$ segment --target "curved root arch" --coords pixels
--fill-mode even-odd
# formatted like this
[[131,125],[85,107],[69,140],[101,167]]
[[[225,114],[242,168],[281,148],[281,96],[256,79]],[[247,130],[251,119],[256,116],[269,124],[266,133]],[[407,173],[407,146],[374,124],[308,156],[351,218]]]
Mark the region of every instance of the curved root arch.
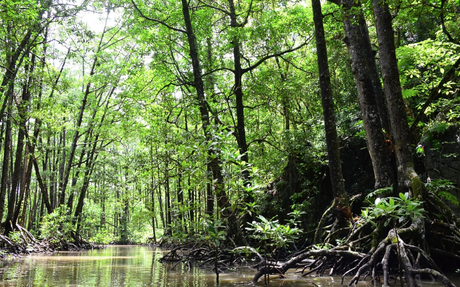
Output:
[[[260,268],[252,280],[257,282],[263,275],[270,274],[284,275],[290,268],[301,268],[304,275],[315,272],[322,276],[328,270],[330,275],[335,274],[341,274],[344,281],[345,276],[353,275],[347,286],[355,284],[362,278],[370,277],[373,282],[380,282],[380,277],[383,277],[383,286],[389,286],[389,279],[391,274],[403,275],[408,286],[420,286],[416,279],[418,275],[423,275],[437,278],[446,286],[456,286],[442,272],[432,257],[434,253],[449,257],[455,262],[460,263],[460,256],[455,251],[460,249],[460,239],[459,220],[446,204],[435,195],[429,192],[424,192],[424,206],[426,210],[426,216],[413,218],[410,225],[404,228],[394,228],[383,233],[382,225],[375,229],[370,224],[354,225],[348,228],[348,235],[339,246],[328,249],[314,250],[318,246],[312,246],[285,262],[274,264]],[[337,228],[337,220],[326,237],[328,241],[338,238],[346,228]],[[436,242],[432,242],[426,238],[436,238]],[[337,237],[333,236],[337,232]]]

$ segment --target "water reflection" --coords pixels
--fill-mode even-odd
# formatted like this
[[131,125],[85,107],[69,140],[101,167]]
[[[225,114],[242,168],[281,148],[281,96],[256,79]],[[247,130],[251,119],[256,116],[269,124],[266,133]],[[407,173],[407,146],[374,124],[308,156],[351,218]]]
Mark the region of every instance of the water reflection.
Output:
[[[104,249],[81,252],[62,252],[51,255],[35,255],[11,261],[0,261],[0,286],[133,286],[178,287],[217,287],[214,274],[209,270],[198,268],[186,269],[181,263],[162,264],[158,261],[163,255],[164,250],[140,246],[110,246]],[[340,286],[340,278],[327,277],[323,278],[304,278],[294,273],[289,273],[286,279],[272,279],[269,286],[279,287],[284,286]],[[220,275],[220,287],[239,286],[252,286],[251,280],[255,271],[248,268],[240,268],[234,271]],[[363,282],[360,286],[370,286]],[[254,285],[264,286],[263,282]],[[424,284],[424,286],[436,286],[429,284]]]

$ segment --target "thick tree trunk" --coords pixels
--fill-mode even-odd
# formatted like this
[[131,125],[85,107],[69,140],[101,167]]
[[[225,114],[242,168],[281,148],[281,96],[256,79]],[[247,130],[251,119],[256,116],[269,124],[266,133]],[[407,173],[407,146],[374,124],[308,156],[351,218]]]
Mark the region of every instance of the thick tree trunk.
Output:
[[394,36],[392,25],[392,19],[387,5],[384,1],[378,0],[373,0],[373,5],[379,45],[379,51],[381,67],[383,78],[386,101],[388,107],[392,142],[394,147],[396,158],[398,173],[398,185],[399,189],[408,188],[412,191],[414,196],[421,196],[423,189],[423,185],[415,172],[412,154],[410,148],[410,132],[405,111],[405,106],[402,95],[399,73],[395,51]]
[[[241,161],[244,163],[242,172],[243,184],[246,189],[243,190],[243,196],[242,201],[247,204],[250,204],[254,202],[254,197],[252,192],[249,188],[252,186],[249,163],[248,146],[246,135],[246,129],[244,109],[244,94],[242,85],[243,83],[243,76],[244,72],[241,62],[242,57],[240,49],[240,45],[239,36],[235,35],[232,39],[232,47],[234,67],[233,71],[234,77],[234,81],[233,92],[235,96],[236,108],[236,117],[237,121],[236,126],[236,131],[237,143],[239,148],[239,152],[241,156]],[[235,4],[233,0],[228,0],[230,23],[231,29],[238,29],[244,26],[245,23],[238,23],[237,18],[237,13],[235,9]],[[241,221],[243,225],[253,220],[252,214],[243,209],[242,212],[246,212]]]
[[371,76],[376,73],[375,63],[371,46],[369,40],[367,25],[360,10],[360,4],[350,0],[342,0],[341,3],[347,15],[344,19],[344,24],[346,37],[345,41],[348,47],[351,60],[352,70],[357,88],[360,107],[367,138],[367,146],[371,157],[374,173],[376,188],[387,187],[393,183],[393,177],[387,148],[385,142],[381,117],[379,116],[386,110],[382,107],[379,109],[377,98],[381,95],[375,79]]
[[312,0],[312,6],[315,28],[315,32],[317,52],[317,57],[319,73],[319,80],[321,91],[321,95],[326,135],[326,141],[328,154],[329,166],[333,195],[335,197],[341,197],[346,198],[346,194],[343,177],[340,156],[338,139],[335,121],[334,104],[329,71],[326,42],[324,35],[323,18],[320,0]]
[[[206,206],[205,211],[207,215],[212,216],[214,212],[214,205],[215,199],[214,192],[212,186],[212,181],[208,181],[206,188]],[[213,52],[212,45],[212,40],[211,36],[206,38],[206,47],[207,55],[206,59],[205,68],[208,72],[212,70],[212,66],[214,62]],[[207,88],[208,94],[212,95],[211,100],[216,101],[215,96],[215,88],[214,90],[215,83],[213,75],[209,74],[206,79]],[[208,162],[206,171],[208,175],[212,175],[212,169],[211,162]],[[217,115],[216,120],[217,122]]]

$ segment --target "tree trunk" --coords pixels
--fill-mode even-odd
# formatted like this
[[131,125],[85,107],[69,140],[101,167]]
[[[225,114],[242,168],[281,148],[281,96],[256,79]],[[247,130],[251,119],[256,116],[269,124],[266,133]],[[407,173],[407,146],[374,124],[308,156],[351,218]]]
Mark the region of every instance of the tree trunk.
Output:
[[[89,80],[84,90],[83,98],[81,104],[79,112],[77,119],[75,130],[72,143],[70,147],[70,153],[68,159],[67,166],[66,166],[60,191],[59,200],[59,204],[61,205],[65,203],[65,197],[66,189],[73,164],[73,158],[74,158],[80,134],[79,130],[82,125],[83,117],[87,104],[89,95],[92,93],[91,89],[93,83]],[[90,70],[89,77],[93,76],[96,72],[96,68],[99,63],[99,58],[98,53],[100,53],[103,48],[104,44],[103,40],[107,31],[106,26],[104,26],[103,31],[101,35],[96,49],[94,58]]]
[[[163,208],[164,206],[162,198],[161,185],[162,184],[158,184],[157,187],[157,192],[158,204],[160,213],[160,217],[163,229],[166,230],[165,213]],[[157,172],[158,178],[160,178],[160,170],[158,167]]]
[[98,137],[97,137],[92,145],[92,149],[88,152],[83,182],[82,186],[80,190],[80,193],[74,215],[74,220],[76,220],[77,228],[77,233],[81,232],[80,231],[81,217],[83,211],[84,199],[86,198],[86,194],[89,187],[90,181],[94,166],[94,162],[96,161],[97,157],[96,149],[98,141]]
[[5,73],[3,77],[2,82],[0,85],[0,95],[6,95],[2,105],[0,109],[0,117],[3,117],[4,113],[7,108],[9,99],[7,95],[11,92],[13,92],[12,87],[17,74],[18,70],[22,64],[25,54],[28,54],[30,50],[30,41],[32,34],[32,30],[29,29],[19,45],[15,51],[9,51],[12,55],[7,57],[8,66],[5,70]]
[[[12,145],[11,124],[11,108],[12,102],[11,104],[13,89],[11,85],[9,90],[6,96],[9,100],[8,101],[8,111],[5,116],[6,118],[4,137],[3,161],[2,164],[2,173],[0,189],[0,222],[3,216],[5,205],[5,201],[7,190],[9,186],[10,158]],[[6,225],[9,224],[5,221]]]
[[196,188],[191,186],[191,178],[192,177],[188,176],[188,200],[192,205],[193,206],[189,211],[189,220],[190,230],[191,232],[195,232],[198,230],[195,230],[196,225],[191,224],[195,222],[195,209],[197,205],[195,196]]
[[[209,180],[206,186],[206,214],[210,216],[212,216],[214,213],[214,194],[212,186],[212,180]],[[210,161],[207,166],[207,171],[206,169],[207,174],[211,175],[212,173],[212,169]]]
[[422,195],[423,185],[415,171],[414,164],[410,147],[410,132],[405,111],[405,107],[402,95],[399,73],[395,51],[394,34],[392,26],[392,19],[387,4],[381,0],[373,0],[373,4],[376,27],[379,45],[379,51],[386,101],[388,107],[392,142],[394,147],[396,158],[398,174],[398,189],[408,189],[412,191],[414,196],[417,197]]
[[[237,35],[232,38],[232,42],[234,67],[233,74],[234,72],[234,82],[233,93],[235,94],[236,106],[237,122],[236,133],[238,146],[242,161],[246,163],[245,167],[242,172],[245,187],[250,187],[250,174],[247,165],[249,163],[248,150],[248,146],[246,138],[245,126],[244,105],[243,99],[244,95],[242,87],[242,79],[244,72],[241,63],[240,43]],[[228,0],[230,21],[230,25],[234,30],[242,26],[237,21],[237,17],[234,2],[233,0]],[[245,202],[249,203],[253,201],[252,195],[246,194]]]
[[[196,38],[193,29],[187,0],[182,0],[182,8],[188,41],[193,72],[194,85],[197,95],[204,134],[207,143],[212,143],[212,135],[210,129],[209,113],[207,107],[204,90],[204,86],[198,52],[196,45]],[[236,216],[231,210],[231,205],[224,188],[224,183],[222,173],[222,168],[220,162],[220,158],[215,154],[213,150],[209,148],[208,151],[208,157],[213,175],[214,189],[217,200],[217,204],[224,217],[228,220],[228,236],[232,236],[235,242],[239,243],[244,241]]]
[[331,86],[326,43],[324,34],[323,19],[320,0],[312,0],[312,6],[315,28],[315,32],[317,52],[317,57],[319,73],[319,81],[320,85],[326,136],[326,140],[328,155],[330,175],[331,178],[333,197],[346,198],[346,194],[343,177],[341,163],[335,120],[334,105],[332,90]]
[[24,191],[22,192],[23,198],[18,202],[23,202],[23,204],[18,205],[14,215],[14,220],[22,226],[26,226],[27,221],[26,220],[27,215],[28,211],[28,207],[30,204],[30,185],[32,177],[32,169],[33,165],[32,163],[30,150],[29,146],[26,146],[24,158],[24,165],[25,169],[23,175],[21,184]]
[[166,166],[165,183],[165,220],[166,218],[165,227],[165,235],[171,236],[172,235],[171,230],[171,226],[170,226],[172,222],[171,209],[170,187],[170,182],[169,184],[170,179],[169,176],[168,165]]
[[38,198],[40,198],[38,190],[38,187],[36,186],[34,194],[32,201],[31,207],[29,211],[29,215],[28,219],[27,228],[28,230],[32,230],[36,219],[38,203],[40,199]]
[[[206,172],[209,178],[208,182],[206,186],[206,205],[205,210],[206,214],[212,217],[214,210],[214,192],[212,186],[212,180],[211,176],[212,174],[212,170],[211,161],[208,161],[207,168]],[[206,40],[207,61],[205,67],[208,71],[208,72],[212,70],[212,66],[215,60],[214,60],[212,48],[212,41],[211,37],[207,37]],[[212,100],[216,102],[215,96],[215,92],[214,87],[215,83],[212,73],[207,78],[208,93],[212,95]]]
[[[178,207],[183,206],[184,206],[184,193],[182,185],[182,180],[183,174],[179,163],[177,174],[176,198],[177,198]],[[184,214],[186,214],[179,209],[181,208],[178,208],[178,219],[180,223],[179,225],[182,230],[186,233],[187,233],[187,228],[186,221],[184,221]]]
[[151,176],[150,181],[151,179],[150,196],[151,203],[150,206],[150,211],[152,215],[152,229],[153,242],[155,243],[157,242],[156,233],[156,218],[155,197],[155,175],[153,167],[154,166],[153,157],[153,146],[151,143],[149,146],[149,154],[151,169]]
[[[290,118],[289,103],[289,99],[283,86],[282,92],[282,98],[281,102],[283,111],[282,114],[284,115],[285,119],[285,131],[289,131],[290,129]],[[274,57],[279,71],[282,84],[283,85],[287,80],[287,70],[289,69],[286,69],[286,73],[284,73],[278,57]]]
[[[91,142],[90,146],[90,150],[86,153],[85,170],[83,181],[74,215],[77,225],[77,233],[80,229],[81,215],[83,211],[84,200],[86,197],[87,190],[88,190],[95,163],[98,157],[97,147],[99,142],[99,133],[105,120],[108,109],[109,101],[115,90],[115,85],[106,95],[105,99],[103,99],[103,93],[100,94],[97,105],[93,112],[88,128],[86,132],[88,136],[84,142],[89,144]],[[101,118],[96,127],[94,127],[94,123],[98,110],[103,106],[103,113]],[[93,130],[97,130],[95,136]],[[82,163],[82,159],[79,164],[80,165]],[[70,211],[72,207],[69,205]],[[83,150],[82,154],[85,153]]]
[[[19,127],[17,139],[17,143],[15,163],[12,179],[12,190],[18,190],[19,197],[15,206],[12,211],[12,217],[8,217],[6,221],[11,221],[11,226],[15,226],[20,213],[25,194],[27,188],[26,181],[30,182],[30,174],[28,175],[29,168],[27,154],[24,157],[24,147],[26,146],[24,141],[27,135],[27,127],[26,125],[28,118],[27,114],[29,107],[31,97],[30,88],[32,85],[32,79],[30,75],[24,83],[22,92],[22,96],[17,105],[19,120]],[[31,75],[34,71],[35,59],[35,53],[31,60],[31,64],[26,64],[25,67],[26,74]]]
[[[59,135],[59,149],[53,151],[54,160],[52,161],[54,162],[53,166],[53,170],[58,171],[59,181],[59,185],[53,183],[55,182],[54,178],[49,181],[53,186],[52,193],[50,187],[50,194],[52,194],[52,204],[54,210],[59,204],[59,190],[62,190],[63,188],[66,162],[67,162],[67,131],[65,127],[64,127]],[[63,122],[67,121],[63,117]],[[53,178],[55,173],[52,173]]]
[[341,4],[347,15],[344,19],[344,25],[346,37],[345,41],[347,45],[351,60],[352,70],[357,88],[362,117],[367,138],[367,145],[372,162],[376,188],[389,187],[393,182],[393,177],[387,148],[385,142],[381,117],[381,112],[384,108],[378,108],[377,99],[381,93],[376,85],[376,81],[372,76],[376,68],[368,34],[367,25],[360,10],[361,5],[351,0],[342,0]]

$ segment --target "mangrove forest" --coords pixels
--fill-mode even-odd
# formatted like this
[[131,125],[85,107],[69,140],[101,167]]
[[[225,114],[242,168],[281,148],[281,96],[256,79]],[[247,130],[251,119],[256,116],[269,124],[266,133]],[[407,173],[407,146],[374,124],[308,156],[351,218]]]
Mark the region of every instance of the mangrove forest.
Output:
[[1,0],[0,13],[0,259],[37,253],[89,249],[109,244],[145,244],[167,248],[160,262],[193,262],[213,268],[218,282],[220,272],[244,264],[253,267],[253,283],[282,280],[288,270],[309,274],[342,276],[343,284],[353,285],[363,280],[379,287],[400,284],[419,286],[424,279],[436,280],[445,286],[455,286],[451,277],[460,271],[460,0],[105,0]]

